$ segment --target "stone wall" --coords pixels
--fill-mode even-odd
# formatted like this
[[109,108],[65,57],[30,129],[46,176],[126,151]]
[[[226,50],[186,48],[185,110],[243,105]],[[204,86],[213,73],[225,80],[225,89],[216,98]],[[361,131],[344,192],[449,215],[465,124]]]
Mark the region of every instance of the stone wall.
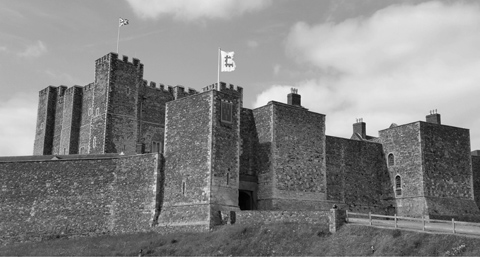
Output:
[[59,86],[57,89],[57,94],[55,108],[55,112],[54,110],[55,115],[53,133],[53,141],[52,154],[64,154],[64,149],[60,149],[60,143],[63,120],[63,119],[65,100],[65,94],[66,86]]
[[211,164],[212,126],[211,121],[213,96],[213,92],[206,92],[166,103],[165,139],[165,191],[163,208],[159,220],[159,226],[166,226],[199,225],[208,226],[210,218],[210,208]]
[[424,168],[425,196],[447,198],[451,197],[469,199],[473,199],[471,159],[469,130],[448,126],[422,122],[421,124],[422,134],[422,151],[424,162]]
[[383,149],[381,144],[364,141],[353,140],[329,136],[326,139],[327,195],[327,199],[331,201],[337,201],[346,204],[349,211],[356,212],[384,214],[393,215],[395,211],[395,205],[391,181],[384,156]]
[[472,163],[470,149],[470,141],[469,130],[460,128],[431,123],[421,122],[421,134],[423,162],[425,195],[427,197],[428,215],[457,215],[461,216],[470,215],[476,215],[480,214],[479,210],[474,201],[472,169]]
[[[379,139],[383,146],[385,159],[387,163],[388,169],[392,183],[392,191],[395,192],[395,178],[398,174],[401,179],[401,190],[400,194],[395,194],[397,211],[397,215],[402,216],[419,216],[426,215],[426,202],[424,196],[423,177],[423,171],[422,146],[420,140],[420,122],[415,122],[379,131]],[[393,162],[388,165],[388,157],[391,153]]]
[[48,155],[52,153],[53,133],[54,124],[55,116],[55,108],[57,92],[57,88],[50,86],[39,92],[39,100],[37,112],[37,116],[36,131],[35,137],[33,155]]
[[81,235],[96,235],[106,233],[122,233],[148,230],[154,219],[155,211],[158,168],[158,155],[139,155],[120,157],[106,157],[84,156],[80,159],[46,160],[27,160],[0,159],[0,225],[2,232],[0,243],[16,242],[41,239],[43,237]]
[[272,131],[273,127],[272,119],[273,115],[273,105],[267,105],[253,110],[253,112],[258,138],[258,142],[256,149],[257,160],[256,164],[258,172],[257,174],[258,182],[258,210],[268,210],[272,208],[271,200],[273,197],[273,190],[274,184],[272,160],[272,153],[273,135]]
[[472,155],[471,157],[472,167],[472,171],[473,187],[474,191],[473,192],[474,195],[474,199],[477,205],[477,207],[480,207],[480,156],[476,155]]
[[328,224],[330,211],[326,210],[327,211],[244,211],[236,212],[235,224],[266,224],[279,223],[294,222],[298,223],[319,224]]
[[273,175],[270,179],[274,182],[273,188],[272,209],[277,210],[319,210],[321,201],[326,200],[326,177],[325,154],[325,115],[311,112],[301,107],[274,102],[270,102],[273,106],[273,112],[272,123],[273,121],[272,166]]
[[[221,87],[221,91],[209,91],[208,94],[212,94],[213,98],[212,119],[211,123],[212,128],[211,173],[212,178],[210,203],[212,204],[212,212],[216,213],[219,211],[238,210],[238,200],[239,176],[240,162],[239,158],[240,154],[240,122],[241,94],[234,90],[226,90]],[[222,120],[222,112],[229,112],[231,109],[231,121]]]

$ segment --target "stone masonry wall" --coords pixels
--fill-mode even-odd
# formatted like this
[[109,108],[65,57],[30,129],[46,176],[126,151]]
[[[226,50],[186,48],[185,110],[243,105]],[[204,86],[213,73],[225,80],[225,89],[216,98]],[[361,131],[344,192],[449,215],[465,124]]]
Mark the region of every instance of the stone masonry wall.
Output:
[[474,198],[474,199],[477,205],[477,207],[480,207],[480,156],[473,155],[471,156],[472,168],[473,186],[474,192],[473,190]]
[[243,108],[241,110],[240,134],[241,138],[241,144],[240,167],[240,176],[244,175],[247,176],[256,176],[258,172],[258,168],[256,164],[257,161],[256,158],[257,155],[256,148],[258,144],[258,138],[253,111],[249,109]]
[[[465,129],[431,123],[421,122],[422,148],[422,152],[424,163],[424,178],[425,196],[427,197],[428,215],[476,215],[480,214],[478,208],[474,202],[472,169],[470,149],[470,141],[469,130]],[[456,203],[463,202],[460,206]]]
[[[397,215],[402,216],[420,216],[426,214],[426,204],[424,196],[422,162],[423,164],[420,137],[420,122],[416,122],[379,131],[379,137],[384,149],[385,157],[387,162],[388,155],[392,153],[394,161],[392,166],[387,163],[393,187],[395,185],[395,176],[400,174],[401,180],[401,195],[395,195],[397,207]],[[392,187],[392,192],[396,189]]]
[[273,105],[267,105],[253,110],[253,112],[258,138],[258,144],[256,148],[257,161],[256,166],[258,170],[257,177],[258,175],[258,210],[268,210],[272,209],[272,204],[274,181],[272,162],[272,152],[273,132],[272,134],[273,125],[272,121],[273,115]]
[[319,224],[323,224],[328,225],[329,221],[329,211],[241,211],[236,213],[236,220],[235,224],[268,224],[277,223],[294,222],[298,223]]
[[62,154],[77,154],[79,149],[78,145],[78,141],[79,137],[81,116],[82,102],[82,88],[78,86],[74,86],[66,89],[64,98],[65,104],[64,103],[63,121],[61,129],[60,149]]
[[37,114],[36,132],[35,137],[33,155],[47,155],[52,153],[53,133],[54,124],[55,116],[55,108],[57,92],[57,88],[50,86],[39,92],[39,100]]
[[381,144],[364,141],[353,140],[335,137],[327,136],[326,141],[327,193],[327,199],[331,201],[336,201],[347,204],[348,210],[354,212],[372,213],[393,215],[395,212],[395,207],[392,182],[389,175],[383,151]]
[[37,240],[43,237],[81,235],[96,235],[106,233],[122,233],[148,230],[153,220],[155,212],[157,174],[157,155],[140,155],[112,158],[98,158],[67,160],[46,160],[0,161],[0,227],[2,231],[0,238],[1,243]]
[[[315,210],[317,206],[320,208],[319,202],[326,200],[326,177],[325,154],[325,115],[311,112],[303,108],[275,102],[272,102],[273,108],[273,130],[272,159],[274,184],[273,193],[273,210]],[[276,203],[277,199],[281,201]]]
[[[212,174],[211,195],[210,203],[212,204],[212,212],[216,213],[220,211],[238,210],[238,204],[239,172],[240,162],[239,158],[240,154],[240,119],[241,95],[230,91],[210,91],[213,95],[212,126],[212,166],[211,170]],[[231,104],[231,122],[223,121],[221,117],[223,110],[222,104],[226,103]]]
[[171,93],[162,89],[155,88],[141,85],[143,86],[139,87],[138,105],[142,107],[138,107],[139,113],[137,114],[139,130],[138,143],[144,144],[145,151],[149,152],[153,151],[152,142],[160,142],[163,146],[164,138],[165,115],[166,103],[173,100],[173,97]]
[[211,177],[211,152],[212,138],[211,109],[213,96],[212,92],[206,92],[166,103],[165,139],[165,183],[164,202],[159,220],[159,226],[203,225],[208,227],[210,218],[210,206],[209,208]]
[[55,112],[54,129],[53,141],[52,154],[63,154],[64,150],[60,148],[60,143],[62,128],[64,112],[65,99],[65,94],[66,86],[59,86],[57,90],[57,95],[55,107]]
[[81,113],[80,123],[79,140],[78,138],[79,143],[78,154],[87,154],[89,150],[90,134],[91,126],[91,122],[93,115],[92,103],[93,97],[93,92],[94,84],[92,83],[87,85],[82,88],[82,101],[81,108],[82,106]]

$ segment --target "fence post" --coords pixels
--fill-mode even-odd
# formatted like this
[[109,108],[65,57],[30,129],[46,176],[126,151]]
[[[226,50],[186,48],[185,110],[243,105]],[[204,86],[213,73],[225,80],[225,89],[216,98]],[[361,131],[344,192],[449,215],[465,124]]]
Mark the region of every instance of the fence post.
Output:
[[395,228],[398,228],[397,223],[397,214],[394,215],[395,224]]
[[422,223],[423,225],[422,230],[425,231],[425,215],[422,215]]
[[372,225],[372,221],[371,212],[369,212],[369,216],[370,226]]
[[453,217],[452,219],[453,233],[454,235],[455,233],[455,222]]

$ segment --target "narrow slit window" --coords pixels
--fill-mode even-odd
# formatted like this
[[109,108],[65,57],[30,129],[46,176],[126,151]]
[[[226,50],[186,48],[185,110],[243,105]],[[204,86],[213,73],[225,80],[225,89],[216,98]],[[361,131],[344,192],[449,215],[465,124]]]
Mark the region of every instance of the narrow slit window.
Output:
[[99,116],[99,108],[97,107],[96,109],[95,116]]
[[227,173],[226,178],[226,184],[229,185],[230,181],[230,175],[231,174]]
[[93,138],[92,146],[95,150],[96,144],[96,137]]
[[182,186],[181,191],[182,189],[182,195],[185,196],[186,188],[186,181],[182,181]]

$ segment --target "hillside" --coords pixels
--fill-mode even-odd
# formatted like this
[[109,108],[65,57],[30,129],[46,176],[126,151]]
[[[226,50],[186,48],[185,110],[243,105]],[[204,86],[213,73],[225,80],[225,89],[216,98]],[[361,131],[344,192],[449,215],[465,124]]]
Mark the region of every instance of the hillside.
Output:
[[165,235],[153,233],[144,233],[124,235],[69,239],[54,239],[33,243],[27,243],[0,248],[0,255],[80,255],[84,256],[99,255],[137,255],[142,248],[145,255],[222,255],[227,256],[234,255],[329,255],[375,255],[379,256],[392,255],[418,255],[439,256],[450,255],[480,256],[480,239],[451,235],[439,235],[352,225],[346,225],[337,234],[330,234],[327,227],[314,226],[306,224],[285,223],[287,224],[239,226],[241,225],[226,226],[214,231],[205,233],[180,233]]

